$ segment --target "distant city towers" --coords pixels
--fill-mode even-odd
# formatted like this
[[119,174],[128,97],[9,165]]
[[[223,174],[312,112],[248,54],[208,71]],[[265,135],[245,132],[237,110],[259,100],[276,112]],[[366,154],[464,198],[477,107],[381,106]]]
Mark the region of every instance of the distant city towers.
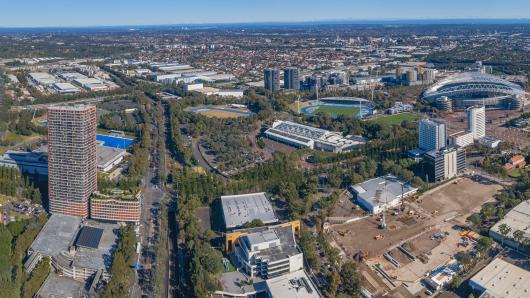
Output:
[[270,91],[275,92],[280,90],[280,73],[278,69],[276,68],[269,68],[264,70],[264,88]]
[[58,213],[83,217],[89,217],[89,199],[92,193],[97,190],[97,178],[96,135],[97,119],[95,106],[87,105],[74,105],[70,106],[53,106],[48,109],[48,165],[49,209],[51,213]]
[[468,129],[473,135],[473,139],[477,140],[478,139],[485,137],[486,133],[485,120],[486,119],[485,112],[485,106],[479,107],[471,107],[467,109],[468,115]]
[[300,86],[299,69],[295,67],[289,67],[284,70],[284,89],[293,90],[300,90]]

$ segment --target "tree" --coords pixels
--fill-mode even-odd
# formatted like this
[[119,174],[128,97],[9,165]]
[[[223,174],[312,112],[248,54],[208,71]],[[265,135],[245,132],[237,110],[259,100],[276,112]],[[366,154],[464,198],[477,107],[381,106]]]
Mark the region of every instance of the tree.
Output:
[[478,242],[478,250],[482,255],[486,255],[493,245],[493,240],[489,237],[482,237]]
[[502,242],[501,240],[502,245],[504,245],[504,241],[506,237],[511,231],[512,230],[511,227],[510,227],[504,223],[499,226],[499,231],[502,236]]
[[520,230],[517,230],[513,232],[513,239],[515,240],[517,248],[517,252],[518,251],[520,246],[521,246],[522,241],[524,238],[524,232]]
[[356,265],[352,261],[348,261],[342,265],[340,273],[341,281],[341,285],[344,293],[350,296],[355,297],[359,296],[360,292],[360,282],[358,277]]

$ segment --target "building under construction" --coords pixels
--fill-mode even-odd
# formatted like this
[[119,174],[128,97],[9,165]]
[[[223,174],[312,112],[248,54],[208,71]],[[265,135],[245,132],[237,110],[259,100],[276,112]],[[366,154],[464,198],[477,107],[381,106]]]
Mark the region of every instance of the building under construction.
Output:
[[414,194],[419,190],[409,183],[399,180],[397,177],[390,175],[370,179],[362,183],[350,186],[350,190],[354,196],[356,203],[371,213],[376,214],[393,207],[400,206],[402,199]]

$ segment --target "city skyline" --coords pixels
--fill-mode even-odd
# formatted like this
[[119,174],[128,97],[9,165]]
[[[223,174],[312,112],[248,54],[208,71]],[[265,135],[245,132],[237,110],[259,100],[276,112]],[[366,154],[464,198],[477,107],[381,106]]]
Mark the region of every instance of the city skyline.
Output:
[[504,19],[527,19],[530,3],[522,0],[493,1],[481,1],[477,0],[463,1],[450,0],[438,3],[427,3],[417,0],[394,2],[379,0],[368,2],[356,2],[340,0],[326,6],[314,0],[305,1],[297,0],[286,2],[275,0],[264,2],[250,2],[243,0],[215,1],[208,0],[193,2],[158,0],[147,3],[136,1],[132,2],[119,0],[110,2],[98,0],[80,3],[60,0],[43,3],[34,0],[30,1],[4,3],[0,16],[0,27],[81,27],[104,26],[139,26],[152,25],[246,23],[351,21],[422,20],[447,20]]

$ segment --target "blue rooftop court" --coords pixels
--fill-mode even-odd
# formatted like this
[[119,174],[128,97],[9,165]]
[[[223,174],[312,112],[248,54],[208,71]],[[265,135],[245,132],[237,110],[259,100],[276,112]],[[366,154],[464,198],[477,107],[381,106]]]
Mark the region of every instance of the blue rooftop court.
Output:
[[126,138],[115,136],[111,136],[107,135],[97,134],[96,136],[96,140],[102,142],[103,142],[103,146],[121,149],[126,149],[134,143],[136,141],[133,139]]

